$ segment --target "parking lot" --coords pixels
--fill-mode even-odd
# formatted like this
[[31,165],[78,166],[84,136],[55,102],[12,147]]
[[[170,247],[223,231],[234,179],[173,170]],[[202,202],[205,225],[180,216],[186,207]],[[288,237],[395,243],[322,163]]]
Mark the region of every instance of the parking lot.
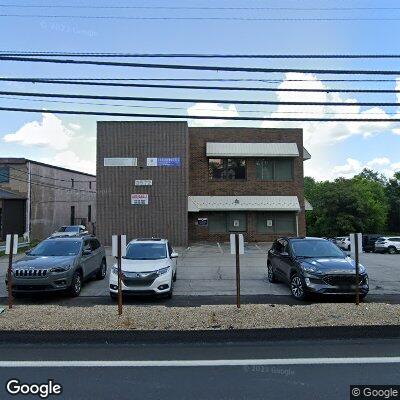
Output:
[[[196,243],[187,248],[176,248],[179,254],[178,263],[178,277],[175,287],[174,295],[189,296],[208,296],[231,295],[236,294],[235,277],[235,257],[230,254],[229,243]],[[273,284],[268,282],[266,274],[266,255],[271,243],[245,243],[245,254],[240,257],[241,269],[241,294],[246,295],[290,295],[288,287],[283,283]],[[360,260],[367,268],[370,279],[370,294],[400,294],[400,254],[393,255],[385,254],[363,253]],[[108,296],[108,276],[104,281],[88,281],[82,289],[81,296],[93,297],[98,296]],[[7,258],[3,256],[0,260],[0,298],[7,296],[4,280],[7,268]],[[107,248],[107,262],[109,268],[113,263],[113,258],[109,255],[111,249]],[[19,254],[15,258],[21,258],[24,254]]]

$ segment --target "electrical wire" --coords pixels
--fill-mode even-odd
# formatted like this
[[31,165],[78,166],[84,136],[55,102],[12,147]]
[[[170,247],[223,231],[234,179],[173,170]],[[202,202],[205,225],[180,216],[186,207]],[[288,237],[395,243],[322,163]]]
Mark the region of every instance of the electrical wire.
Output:
[[216,99],[179,98],[154,97],[122,96],[115,96],[80,94],[41,93],[28,92],[0,91],[0,95],[6,95],[28,97],[55,98],[91,99],[102,100],[138,101],[149,102],[189,103],[213,103],[222,104],[273,105],[315,106],[341,106],[345,107],[360,106],[392,106],[396,107],[400,104],[396,102],[361,102],[353,103],[344,101],[336,102],[314,102],[308,101],[304,102],[300,101],[270,101],[258,100]]
[[210,71],[248,72],[273,73],[287,73],[291,72],[302,73],[324,74],[355,75],[400,75],[400,70],[350,70],[328,69],[312,69],[290,68],[272,68],[250,67],[215,66],[193,65],[171,64],[149,63],[141,63],[106,61],[80,60],[49,58],[29,57],[7,56],[0,55],[0,61],[7,61],[32,62],[47,63],[85,65],[112,66],[121,67],[144,68],[164,69],[187,70]]
[[159,118],[180,119],[224,120],[249,121],[271,121],[302,122],[362,122],[366,123],[371,122],[400,122],[400,118],[336,118],[303,118],[275,117],[247,117],[239,116],[235,117],[229,116],[219,116],[211,115],[207,116],[193,115],[176,115],[159,114],[137,113],[103,112],[97,111],[79,111],[75,110],[41,109],[28,108],[10,107],[0,107],[0,111],[24,112],[37,113],[47,113],[71,115],[89,115],[104,116],[127,117]]
[[43,79],[27,78],[10,78],[0,77],[0,81],[9,82],[44,83],[43,84],[75,85],[90,86],[117,87],[130,87],[151,88],[174,89],[207,90],[234,91],[249,91],[272,92],[299,92],[322,93],[400,93],[400,90],[396,89],[361,89],[357,88],[353,89],[348,89],[328,88],[324,89],[310,88],[279,88],[251,87],[214,86],[182,85],[159,84],[137,83],[125,83],[103,82],[98,82],[92,81],[86,82],[79,80],[75,81],[69,80]]

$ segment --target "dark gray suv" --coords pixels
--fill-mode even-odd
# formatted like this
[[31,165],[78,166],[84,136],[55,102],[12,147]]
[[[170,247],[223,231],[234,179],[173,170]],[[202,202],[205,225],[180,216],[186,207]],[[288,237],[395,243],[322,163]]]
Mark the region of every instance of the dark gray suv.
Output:
[[12,286],[13,294],[35,292],[44,292],[67,291],[73,296],[79,296],[84,281],[92,277],[99,279],[104,279],[106,275],[106,257],[104,248],[94,236],[86,236],[63,238],[50,238],[43,241],[33,249],[27,252],[23,258],[13,263],[12,269],[13,273]]

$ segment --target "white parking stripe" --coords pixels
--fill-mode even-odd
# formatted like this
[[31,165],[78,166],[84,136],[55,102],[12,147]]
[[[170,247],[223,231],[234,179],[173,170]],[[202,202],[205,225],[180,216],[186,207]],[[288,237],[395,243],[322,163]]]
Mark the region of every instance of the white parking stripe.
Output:
[[221,253],[224,253],[222,248],[219,242],[217,242],[218,247]]
[[264,365],[310,365],[353,364],[387,364],[400,363],[400,357],[350,357],[348,358],[300,358],[278,359],[234,359],[212,360],[131,360],[124,361],[118,360],[115,361],[105,360],[88,361],[90,360],[75,360],[61,361],[57,360],[35,361],[0,361],[0,368],[23,368],[28,367],[32,368],[49,367],[203,367],[226,366],[241,366]]

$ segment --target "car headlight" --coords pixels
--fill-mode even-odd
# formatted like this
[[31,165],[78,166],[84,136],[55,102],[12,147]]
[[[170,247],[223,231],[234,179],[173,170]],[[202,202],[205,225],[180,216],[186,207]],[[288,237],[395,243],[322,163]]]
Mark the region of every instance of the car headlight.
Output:
[[59,266],[51,268],[50,271],[51,272],[59,273],[68,271],[71,267],[71,265],[65,265],[63,266]]
[[359,264],[359,272],[360,274],[364,274],[366,271],[365,267],[363,265]]
[[165,274],[169,272],[170,268],[170,266],[157,270],[157,273],[159,276]]
[[302,264],[301,265],[302,269],[306,272],[307,272],[311,273],[316,272],[318,271],[317,267],[314,266],[306,263]]

